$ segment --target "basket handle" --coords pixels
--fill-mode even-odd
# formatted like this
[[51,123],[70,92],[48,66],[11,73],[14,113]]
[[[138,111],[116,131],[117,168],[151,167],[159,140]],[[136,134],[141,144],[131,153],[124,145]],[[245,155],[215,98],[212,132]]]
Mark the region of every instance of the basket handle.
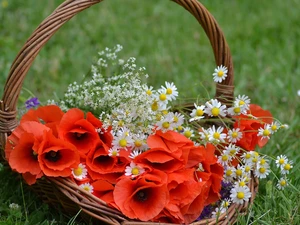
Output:
[[[66,0],[49,16],[39,25],[24,45],[16,57],[10,69],[8,77],[5,84],[3,97],[0,101],[0,145],[4,146],[5,144],[7,133],[11,132],[17,125],[16,116],[17,115],[16,110],[17,102],[22,86],[25,77],[31,65],[41,49],[60,27],[78,13],[93,5],[103,1],[104,0]],[[229,48],[222,32],[215,19],[201,3],[196,0],[171,0],[182,6],[196,18],[203,28],[211,43],[215,58],[216,66],[223,65],[228,68],[228,77],[221,83],[217,83],[216,88],[216,98],[219,98],[223,103],[230,104],[230,100],[233,99],[233,68],[232,59]]]

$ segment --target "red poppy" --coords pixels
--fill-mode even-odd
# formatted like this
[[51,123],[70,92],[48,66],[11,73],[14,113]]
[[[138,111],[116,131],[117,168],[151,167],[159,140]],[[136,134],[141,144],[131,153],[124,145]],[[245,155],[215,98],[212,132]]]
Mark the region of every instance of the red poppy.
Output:
[[108,129],[104,129],[103,126],[102,122],[91,113],[89,111],[86,116],[88,121],[96,128],[94,129],[101,130],[98,133],[101,140],[104,143],[110,148],[112,147],[113,135],[111,133],[111,127],[108,127]]
[[201,151],[204,157],[203,161],[201,161],[201,163],[203,167],[203,171],[199,170],[196,171],[196,173],[197,179],[201,179],[203,182],[207,182],[206,184],[209,188],[209,192],[208,197],[205,203],[205,204],[209,204],[214,202],[218,200],[220,196],[219,193],[221,189],[221,182],[223,178],[224,168],[218,163],[214,153],[215,153],[215,148],[212,144],[208,144],[204,147],[200,145],[199,151]]
[[87,168],[89,173],[93,180],[100,179],[106,179],[111,182],[113,183],[117,182],[115,180],[120,176],[124,174],[125,168],[130,162],[129,157],[128,158],[129,153],[128,151],[122,150],[119,152],[119,156],[109,156],[109,151],[108,153],[109,148],[103,142],[99,140],[98,143],[95,148],[90,151],[87,156],[86,161]]
[[29,185],[35,183],[36,179],[42,177],[42,172],[38,160],[38,149],[40,144],[42,140],[43,132],[50,129],[44,125],[34,121],[30,121],[28,122],[24,122],[17,127],[12,134],[8,139],[5,151],[9,163],[11,168],[22,174]]
[[263,147],[268,141],[267,137],[262,139],[262,138],[258,136],[258,129],[264,127],[265,122],[266,123],[271,124],[273,120],[272,118],[272,114],[268,111],[267,110],[263,110],[260,106],[252,104],[251,103],[248,113],[258,118],[258,120],[256,119],[252,119],[244,115],[242,115],[234,117],[236,120],[235,125],[234,123],[234,128],[240,128],[240,131],[243,132],[243,137],[236,144],[246,150],[250,151],[254,150],[256,146]]
[[38,159],[40,166],[42,170],[46,176],[58,177],[59,176],[66,177],[71,175],[71,168],[77,168],[79,163],[80,163],[80,159],[78,151],[75,146],[69,143],[55,137],[50,130],[50,131],[44,133],[43,139],[38,150]]
[[104,201],[109,205],[113,207],[117,207],[114,201],[113,194],[114,187],[113,184],[105,180],[100,179],[92,183],[93,188],[94,186],[94,190],[93,194]]
[[28,112],[23,115],[20,122],[22,123],[28,121],[35,121],[44,124],[48,127],[52,129],[55,136],[57,136],[57,127],[64,113],[58,106],[54,105],[46,105],[48,106],[43,106],[39,107],[36,109],[32,109],[28,110]]
[[98,133],[96,131],[94,126],[88,121],[84,117],[84,113],[80,110],[76,108],[70,110],[66,113],[65,113],[60,122],[58,129],[59,136],[61,139],[69,142],[75,145],[83,158],[90,150],[94,148],[97,143],[99,139]]
[[150,149],[135,157],[134,161],[138,163],[147,165],[153,168],[169,173],[179,170],[185,167],[187,163],[189,155],[190,149],[194,147],[193,142],[182,135],[178,133],[173,131],[169,131],[165,133],[160,132],[162,131],[157,131],[155,135],[150,135],[147,140],[147,143]]
[[169,200],[169,194],[167,186],[167,176],[164,172],[156,170],[151,171],[143,173],[135,179],[131,179],[131,177],[124,177],[118,181],[116,185],[113,193],[114,199],[116,204],[124,215],[132,219],[138,219],[142,221],[148,221],[152,219],[158,215],[165,207]]

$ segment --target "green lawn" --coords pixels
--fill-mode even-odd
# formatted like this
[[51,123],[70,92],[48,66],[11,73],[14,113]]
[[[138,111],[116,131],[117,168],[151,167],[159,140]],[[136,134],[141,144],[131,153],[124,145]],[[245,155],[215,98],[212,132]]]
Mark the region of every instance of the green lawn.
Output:
[[[32,66],[23,86],[31,91],[43,101],[53,98],[54,93],[61,97],[69,82],[78,81],[87,73],[99,50],[119,44],[123,45],[125,57],[136,56],[138,64],[146,67],[151,78],[150,83],[158,88],[165,80],[174,82],[179,89],[181,96],[189,97],[206,96],[206,91],[213,97],[214,85],[211,75],[215,67],[212,50],[202,28],[188,12],[170,1],[154,0],[108,0],[86,10],[62,27],[41,51]],[[264,0],[240,1],[226,0],[203,0],[202,3],[210,10],[221,26],[230,47],[233,58],[235,75],[235,93],[248,95],[253,102],[272,112],[273,116],[290,125],[289,130],[277,133],[263,150],[263,153],[274,156],[284,154],[294,161],[294,167],[290,176],[291,184],[285,191],[279,191],[275,188],[276,180],[272,178],[268,181],[261,182],[258,195],[248,215],[240,218],[239,224],[300,224],[300,191],[299,167],[300,157],[298,153],[300,148],[300,97],[296,94],[300,87],[300,37],[299,16],[300,0]],[[4,85],[11,63],[29,36],[45,17],[51,13],[63,0],[40,1],[34,0],[14,0],[10,1],[0,0],[0,89],[2,95]],[[0,224],[55,224],[52,220],[65,221],[58,224],[66,224],[70,219],[58,213],[49,213],[48,207],[39,201],[16,176],[4,168],[0,173]],[[14,211],[9,209],[9,203],[18,203],[22,208]],[[28,94],[25,90],[21,98],[27,98]]]

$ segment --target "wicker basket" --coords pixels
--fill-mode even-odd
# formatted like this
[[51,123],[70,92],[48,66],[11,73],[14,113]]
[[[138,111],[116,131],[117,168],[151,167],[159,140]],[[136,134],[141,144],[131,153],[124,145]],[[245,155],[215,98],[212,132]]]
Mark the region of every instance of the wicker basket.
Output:
[[[16,119],[17,111],[17,102],[24,79],[33,61],[41,49],[60,27],[75,15],[91,6],[101,2],[103,0],[66,0],[48,17],[40,24],[27,41],[18,54],[12,65],[6,82],[3,96],[0,102],[0,147],[4,149],[7,137],[9,136],[13,129],[17,127],[18,123]],[[84,191],[71,181],[65,178],[53,178],[45,177],[32,186],[35,192],[39,194],[44,202],[55,206],[60,205],[67,214],[76,215],[80,209],[83,217],[89,220],[104,222],[108,224],[134,224],[138,225],[153,224],[159,224],[163,225],[163,223],[158,223],[134,221],[127,218],[120,212],[107,206],[105,202],[94,196]],[[213,17],[198,0],[172,0],[183,7],[195,17],[203,28],[209,39],[214,52],[216,65],[225,65],[228,69],[228,77],[221,84],[217,83],[215,97],[228,106],[233,98],[233,66],[230,51],[223,34],[217,23]],[[247,209],[254,199],[258,186],[258,180],[253,178],[249,184],[252,195],[250,201],[242,205],[231,204],[226,213],[221,214],[217,223],[216,219],[207,219],[191,223],[195,225],[210,224],[231,224],[235,222],[238,214],[246,213]],[[2,150],[2,156],[4,155]]]

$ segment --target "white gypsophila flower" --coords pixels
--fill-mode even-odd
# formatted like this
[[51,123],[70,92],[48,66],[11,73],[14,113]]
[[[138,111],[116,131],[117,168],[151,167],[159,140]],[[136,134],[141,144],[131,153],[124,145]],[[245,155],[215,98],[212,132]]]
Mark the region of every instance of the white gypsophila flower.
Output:
[[165,87],[163,86],[161,87],[164,92],[167,96],[168,100],[176,100],[176,99],[178,95],[177,87],[175,86],[173,82],[171,83],[170,83],[166,81],[165,83]]
[[213,143],[221,143],[225,142],[226,134],[224,133],[222,133],[224,129],[223,127],[218,127],[216,130],[215,125],[214,125],[208,129],[209,135],[209,141]]
[[244,187],[235,187],[231,189],[231,193],[230,197],[233,203],[242,204],[245,202],[248,202],[251,196],[251,194],[250,189],[246,186],[242,186]]
[[94,187],[89,183],[86,183],[79,185],[79,187],[86,191],[91,192],[89,193],[93,193],[94,189]]
[[268,138],[266,139],[270,139],[271,132],[271,128],[270,124],[265,124],[263,128],[262,127],[258,129],[258,134],[256,135],[261,136],[261,139]]
[[133,178],[145,172],[145,170],[141,167],[137,165],[133,162],[132,163],[131,161],[130,166],[126,166],[125,173],[126,176],[131,176],[131,178]]
[[21,207],[16,203],[10,203],[9,206],[10,209],[13,210],[17,210]]
[[205,106],[203,105],[198,106],[195,102],[194,104],[195,107],[190,114],[191,117],[193,117],[189,120],[190,122],[200,120],[200,119],[204,118],[204,112]]
[[240,106],[242,107],[242,111],[245,110],[247,110],[245,111],[249,110],[250,104],[250,98],[248,96],[244,95],[239,95],[235,98],[234,103],[233,105]]
[[220,116],[225,117],[226,115],[227,110],[226,109],[226,105],[222,105],[217,99],[212,99],[208,101],[205,104],[206,107],[204,112],[208,115],[212,117],[216,117]]
[[276,185],[279,190],[284,190],[288,185],[288,179],[282,177],[282,178],[279,179],[277,185]]
[[109,154],[108,155],[112,157],[120,156],[119,155],[120,150],[116,148],[111,148],[108,150]]
[[226,67],[222,65],[221,66],[217,66],[216,70],[215,68],[213,75],[212,73],[213,77],[213,80],[218,83],[220,83],[224,80],[226,79],[228,70],[227,67]]
[[283,164],[284,166],[287,162],[288,164],[288,158],[284,155],[280,155],[279,157],[278,155],[275,162],[278,169],[278,167],[283,167]]
[[86,178],[88,173],[85,165],[81,163],[80,163],[77,168],[73,168],[72,170],[72,174],[75,179],[81,180]]
[[230,130],[229,130],[227,134],[227,140],[232,143],[236,143],[238,141],[243,137],[243,133],[239,131],[241,130],[238,128],[234,128]]
[[172,124],[173,120],[173,117],[171,113],[169,113],[165,116],[162,119],[156,123],[157,128],[155,129],[160,130],[163,132],[165,132],[169,130],[174,130],[174,127],[175,129],[173,122]]
[[228,154],[228,151],[227,153],[224,149],[222,153],[219,157],[218,155],[218,162],[223,166],[228,166],[228,165],[232,158],[232,156]]
[[270,168],[269,164],[265,163],[264,165],[258,164],[257,165],[256,169],[254,171],[254,176],[259,178],[260,179],[266,178],[269,174],[270,172]]
[[271,123],[270,126],[271,130],[270,128],[271,134],[272,134],[276,132],[277,132],[277,131],[280,127],[281,126],[279,122],[277,121],[275,121]]
[[231,143],[229,145],[224,148],[224,149],[228,155],[229,154],[231,157],[235,157],[237,154],[238,153],[239,153],[240,148],[237,146]]

